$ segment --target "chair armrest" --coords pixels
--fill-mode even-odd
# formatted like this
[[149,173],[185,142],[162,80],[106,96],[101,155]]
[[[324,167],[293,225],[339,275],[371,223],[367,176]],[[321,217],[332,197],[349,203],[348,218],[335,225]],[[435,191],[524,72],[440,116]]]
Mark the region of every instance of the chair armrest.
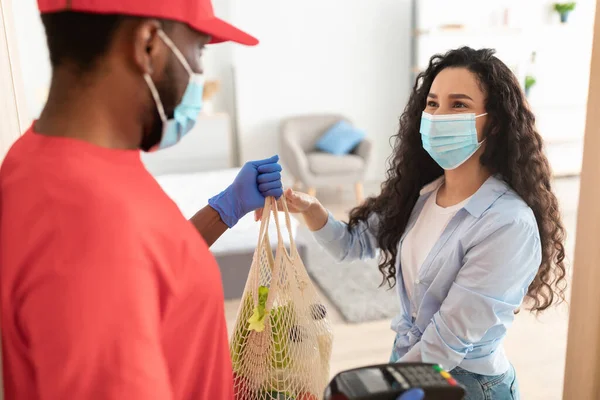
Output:
[[372,142],[368,139],[364,139],[357,147],[354,153],[359,156],[364,160],[366,166],[368,164],[372,153]]
[[288,137],[284,136],[281,143],[283,157],[282,161],[289,169],[291,173],[295,178],[299,179],[305,183],[307,183],[309,179],[309,162],[303,149],[296,143]]

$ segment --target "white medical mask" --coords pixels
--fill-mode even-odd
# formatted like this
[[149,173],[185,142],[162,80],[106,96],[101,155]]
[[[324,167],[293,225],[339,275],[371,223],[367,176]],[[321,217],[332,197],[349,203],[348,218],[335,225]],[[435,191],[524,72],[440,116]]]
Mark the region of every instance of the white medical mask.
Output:
[[144,74],[144,78],[149,86],[162,122],[162,134],[158,149],[162,149],[170,147],[179,142],[194,126],[202,107],[202,103],[204,83],[204,76],[193,72],[183,55],[168,36],[162,30],[158,30],[158,35],[163,41],[173,52],[188,73],[190,78],[186,89],[180,102],[176,107],[174,111],[174,119],[168,119],[158,92],[149,74]]
[[438,164],[445,170],[451,170],[457,168],[469,159],[479,148],[483,142],[478,142],[478,138],[475,119],[488,114],[487,113],[476,115],[474,113],[464,114],[456,114],[432,115],[423,111],[420,128],[423,147]]

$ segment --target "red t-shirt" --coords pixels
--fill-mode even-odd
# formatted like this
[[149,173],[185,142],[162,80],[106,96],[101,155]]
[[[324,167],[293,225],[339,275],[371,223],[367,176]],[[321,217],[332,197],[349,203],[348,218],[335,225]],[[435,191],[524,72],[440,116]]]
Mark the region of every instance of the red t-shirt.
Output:
[[79,399],[176,400],[233,399],[233,383],[224,310],[224,299],[220,274],[216,261],[192,224],[186,220],[141,163],[139,152],[105,149],[74,139],[41,136],[30,130],[15,143],[5,159],[0,172],[0,277],[2,346],[5,399],[50,400]]

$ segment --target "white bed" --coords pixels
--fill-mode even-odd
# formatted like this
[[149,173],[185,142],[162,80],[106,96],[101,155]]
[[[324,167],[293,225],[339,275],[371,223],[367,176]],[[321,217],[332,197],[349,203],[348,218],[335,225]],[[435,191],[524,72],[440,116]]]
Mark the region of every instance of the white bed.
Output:
[[[252,259],[252,256],[257,243],[260,223],[255,221],[252,212],[240,220],[235,227],[225,232],[213,245],[211,249],[220,266],[226,299],[241,297]],[[239,170],[234,168],[221,170],[189,173],[182,173],[159,175],[155,177],[163,189],[176,203],[186,218],[191,218],[197,211],[208,203],[208,199],[226,188],[233,181]],[[286,247],[289,247],[289,236],[285,224],[284,213],[279,213],[280,225],[283,229],[283,236]],[[271,217],[269,228],[269,236],[273,246],[277,245],[277,239],[275,223]],[[298,222],[292,217],[292,232],[295,238],[298,226]],[[305,250],[304,246],[298,243],[298,249],[302,258]]]

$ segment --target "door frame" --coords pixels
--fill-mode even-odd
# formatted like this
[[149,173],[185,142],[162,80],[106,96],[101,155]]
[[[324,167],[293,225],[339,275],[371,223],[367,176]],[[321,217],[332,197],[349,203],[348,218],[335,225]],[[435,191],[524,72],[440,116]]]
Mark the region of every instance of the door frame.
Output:
[[581,177],[573,274],[571,293],[567,353],[563,394],[563,400],[600,399],[600,232],[600,156],[600,83],[600,0],[597,0],[590,76],[586,126]]
[[[0,0],[0,164],[9,149],[17,138],[22,134],[27,125],[25,95],[17,49],[17,41],[13,15],[12,0]],[[0,400],[4,400],[3,375],[0,373]],[[2,367],[1,348],[0,349],[0,372]]]
[[29,122],[27,118],[27,108],[23,83],[17,48],[18,46],[14,24],[12,0],[0,0],[0,94],[0,148],[0,163],[10,147],[26,128]]

